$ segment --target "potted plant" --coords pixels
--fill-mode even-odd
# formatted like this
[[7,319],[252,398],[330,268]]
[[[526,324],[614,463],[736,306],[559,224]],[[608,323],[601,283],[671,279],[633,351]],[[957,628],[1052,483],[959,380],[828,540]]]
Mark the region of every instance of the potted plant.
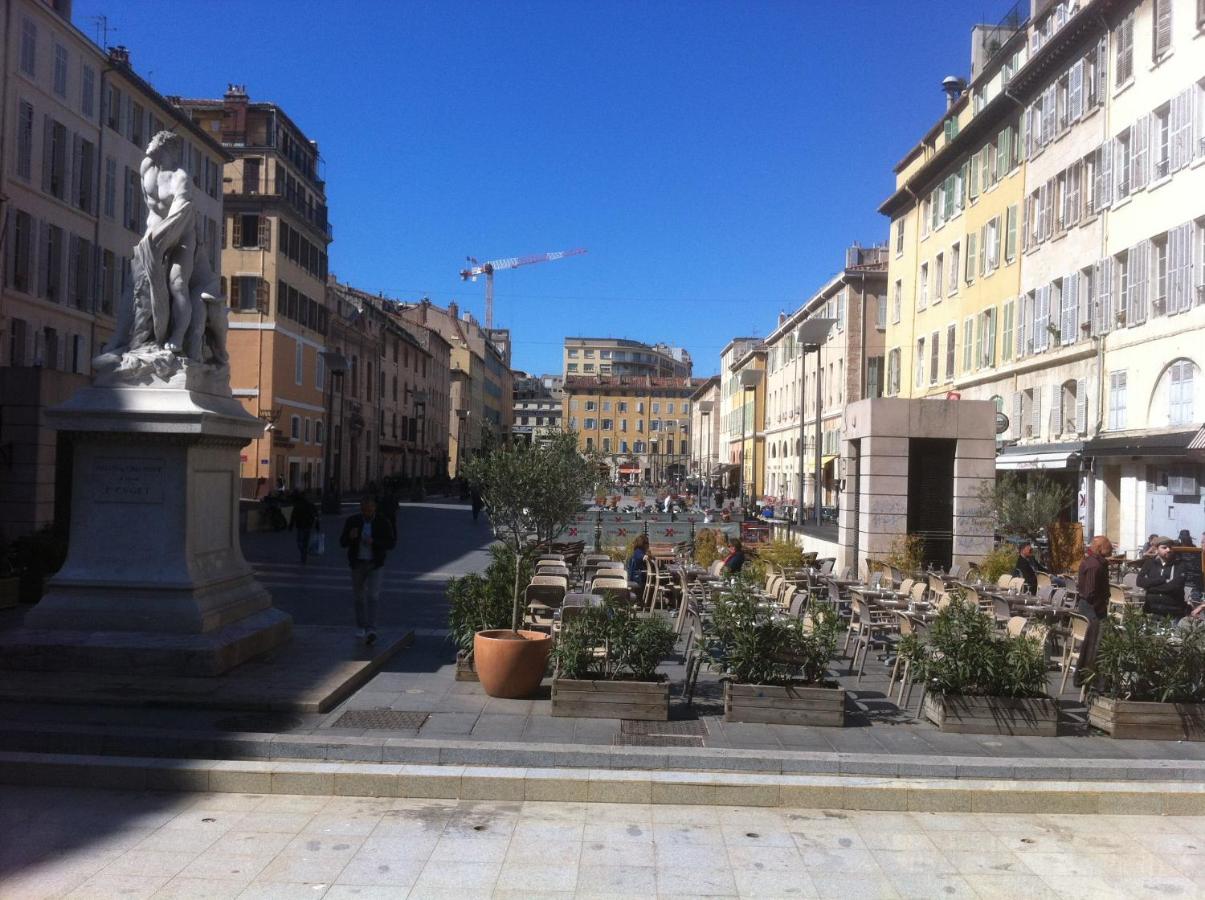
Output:
[[725,721],[805,725],[843,726],[846,694],[829,676],[828,665],[836,652],[840,623],[834,611],[819,608],[806,619],[786,618],[769,609],[756,590],[751,578],[743,575],[717,601],[706,627],[707,642],[704,651],[712,668],[723,673]]
[[1058,702],[1047,694],[1045,650],[1036,639],[1026,636],[1010,637],[997,631],[994,620],[957,595],[934,619],[922,644],[913,635],[902,640],[899,651],[912,661],[913,680],[923,683],[926,691],[922,705],[924,715],[945,732],[1053,736],[1057,734]]
[[1120,623],[1112,619],[1102,621],[1096,656],[1084,679],[1093,695],[1089,707],[1089,723],[1116,738],[1141,738],[1161,740],[1205,740],[1205,620],[1192,618],[1177,627],[1135,609],[1126,610]]
[[673,651],[676,637],[671,626],[663,618],[640,616],[629,603],[608,601],[601,607],[583,609],[562,627],[553,655],[554,667],[551,714],[557,716],[615,718],[664,721],[668,719],[669,699],[669,681],[655,670],[661,661]]
[[[456,679],[460,681],[478,681],[473,658],[474,636],[479,631],[505,629],[511,624],[512,609],[511,580],[514,564],[510,549],[501,543],[490,547],[492,560],[483,574],[472,574],[449,580],[446,591],[449,604],[449,637],[457,646]],[[530,559],[526,557],[520,561],[521,570],[520,581],[530,580],[533,567]]]
[[539,686],[545,672],[551,647],[551,637],[543,632],[521,630],[523,607],[523,561],[530,558],[536,547],[547,544],[561,533],[577,512],[582,498],[596,488],[599,470],[596,460],[588,459],[577,450],[577,435],[570,432],[549,435],[540,444],[529,446],[523,443],[495,446],[465,465],[464,476],[482,497],[497,537],[512,552],[511,611],[510,628],[484,629],[474,635],[473,655],[477,674],[486,693],[493,697],[516,698],[530,696]]

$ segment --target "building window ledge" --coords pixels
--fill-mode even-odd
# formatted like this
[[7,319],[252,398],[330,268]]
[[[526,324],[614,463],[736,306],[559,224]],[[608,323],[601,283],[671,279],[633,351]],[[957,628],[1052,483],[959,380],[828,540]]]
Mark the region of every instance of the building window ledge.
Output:
[[1134,77],[1132,75],[1127,81],[1120,85],[1115,87],[1113,91],[1113,98],[1115,99],[1123,94],[1131,88],[1135,81]]

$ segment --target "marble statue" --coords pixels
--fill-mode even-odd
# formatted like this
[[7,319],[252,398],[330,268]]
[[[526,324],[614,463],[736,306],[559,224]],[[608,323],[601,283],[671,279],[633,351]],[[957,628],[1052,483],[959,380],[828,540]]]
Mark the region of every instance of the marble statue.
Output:
[[203,222],[193,203],[191,178],[181,164],[181,140],[174,132],[161,131],[152,138],[141,166],[142,189],[148,212],[145,234],[134,248],[131,263],[131,288],[121,300],[115,335],[94,363],[100,380],[139,383],[168,380],[192,364],[204,367],[208,383],[223,382],[229,392],[226,306],[204,245]]

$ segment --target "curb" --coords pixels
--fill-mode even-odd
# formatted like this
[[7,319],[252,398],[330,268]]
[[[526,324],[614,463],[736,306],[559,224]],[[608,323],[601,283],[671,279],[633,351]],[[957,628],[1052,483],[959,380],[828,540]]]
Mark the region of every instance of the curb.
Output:
[[966,779],[879,778],[832,775],[764,775],[733,773],[641,772],[589,769],[401,765],[347,763],[184,760],[1,752],[0,782],[9,784],[165,791],[422,798],[480,801],[545,801],[811,808],[913,812],[1205,815],[1205,785],[1174,783],[1065,782],[1058,785],[1009,780]]
[[0,751],[169,758],[271,761],[292,760],[337,763],[358,762],[438,766],[473,766],[637,771],[730,772],[770,775],[834,775],[894,778],[989,779],[1047,782],[1079,781],[1180,782],[1205,784],[1205,760],[1045,758],[888,754],[700,748],[655,748],[547,743],[492,742],[349,736],[330,734],[280,734],[95,726],[7,723],[0,726]]

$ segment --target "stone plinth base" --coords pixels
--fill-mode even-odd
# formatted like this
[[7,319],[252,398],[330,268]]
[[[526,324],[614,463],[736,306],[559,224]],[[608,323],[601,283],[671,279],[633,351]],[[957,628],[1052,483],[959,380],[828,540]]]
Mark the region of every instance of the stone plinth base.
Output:
[[71,456],[71,517],[67,559],[40,603],[27,615],[23,629],[0,636],[0,667],[84,671],[128,671],[151,674],[216,675],[279,646],[290,637],[291,617],[272,609],[270,594],[258,584],[239,546],[238,511],[241,447],[263,434],[263,425],[230,396],[195,388],[207,386],[201,370],[185,366],[174,382],[88,387],[46,415],[68,437]]
[[136,672],[141,675],[215,676],[270,651],[290,637],[292,618],[279,610],[266,609],[231,624],[199,634],[128,631],[80,631],[23,627],[0,633],[0,669],[21,669],[35,671],[113,672]]

